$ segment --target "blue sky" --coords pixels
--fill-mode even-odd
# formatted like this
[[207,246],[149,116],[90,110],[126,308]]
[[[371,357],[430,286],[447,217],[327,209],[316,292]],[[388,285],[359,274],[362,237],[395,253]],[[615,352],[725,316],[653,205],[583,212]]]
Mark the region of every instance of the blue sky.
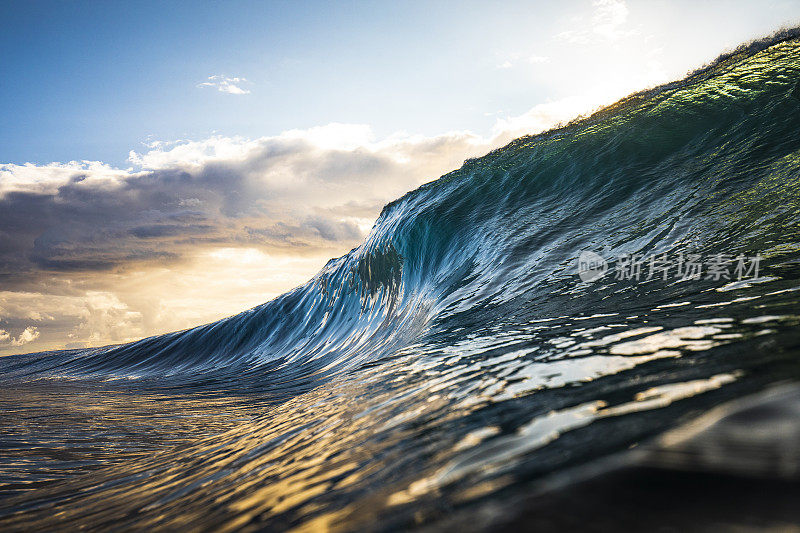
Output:
[[[369,124],[379,137],[401,130],[426,135],[465,129],[486,135],[499,115],[517,116],[538,103],[570,95],[574,87],[602,80],[603,73],[586,69],[583,59],[597,65],[589,48],[556,37],[579,28],[591,18],[592,2],[419,2],[9,2],[2,2],[0,105],[5,123],[0,133],[0,163],[96,160],[125,166],[128,152],[151,140],[203,139],[214,134],[255,137],[335,122]],[[667,75],[678,75],[716,55],[723,48],[767,32],[800,16],[800,3],[789,1],[755,2],[680,2],[630,1],[627,26],[648,40],[635,43],[661,50],[659,60]],[[247,78],[247,95],[234,95],[196,87],[213,75]],[[604,61],[638,61],[629,44],[605,53]],[[547,58],[547,63],[527,63],[521,68],[497,68],[514,56]]]
[[[151,138],[166,139],[199,138],[212,134],[256,136],[332,122],[376,122],[380,130],[409,129],[425,133],[470,126],[469,111],[487,123],[478,109],[484,101],[510,96],[485,83],[478,87],[469,82],[493,61],[475,52],[489,36],[468,15],[474,6],[463,9],[445,5],[380,3],[379,7],[349,3],[163,2],[106,3],[34,2],[4,5],[3,71],[14,73],[3,81],[0,96],[7,122],[0,139],[0,161],[13,162],[88,159],[120,162],[137,143]],[[196,88],[211,75],[244,76],[251,82],[247,99]],[[542,95],[528,95],[531,102]]]
[[0,1],[0,111],[0,355],[50,349],[117,343],[213,321],[266,301],[310,278],[326,261],[361,243],[384,204],[520,135],[543,131],[632,92],[679,78],[738,44],[800,23],[800,0],[729,1],[573,0],[554,2],[158,2]]

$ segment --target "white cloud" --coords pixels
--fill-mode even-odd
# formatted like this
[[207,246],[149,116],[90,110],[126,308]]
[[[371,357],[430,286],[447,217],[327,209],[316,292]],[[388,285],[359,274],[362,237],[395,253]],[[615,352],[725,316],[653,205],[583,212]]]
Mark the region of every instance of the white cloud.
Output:
[[9,344],[14,347],[19,347],[34,341],[40,336],[40,333],[36,327],[28,326],[24,330],[16,339],[11,337],[7,331],[0,329],[0,344]]
[[524,114],[507,118],[501,118],[497,120],[493,129],[496,145],[501,141],[508,141],[523,135],[541,132],[566,123],[579,116],[588,114],[605,104],[611,103],[614,99],[607,95],[593,93],[580,96],[570,97],[537,105]]
[[114,168],[104,163],[97,161],[72,161],[65,163],[54,162],[44,165],[38,165],[27,163],[23,165],[5,164],[0,164],[0,197],[9,192],[20,192],[46,194],[57,194],[57,188],[65,183],[68,179],[72,179],[85,188],[101,189],[115,186],[119,181],[120,177],[126,175],[127,171]]
[[12,341],[12,346],[21,346],[31,342],[37,339],[40,335],[40,333],[36,327],[28,326],[22,333],[18,338]]
[[218,91],[230,94],[239,95],[249,94],[250,90],[243,88],[242,85],[249,82],[245,78],[239,77],[229,77],[222,75],[213,75],[208,77],[208,81],[197,84],[197,87],[202,88],[207,87],[216,88]]
[[550,62],[550,58],[545,56],[531,55],[533,56],[528,57],[528,62],[532,64],[537,64],[546,63]]
[[621,27],[626,23],[628,16],[628,10],[627,6],[623,0],[593,0],[594,11],[592,21],[592,31],[596,34],[604,37],[610,40],[618,39],[621,35]]
[[550,62],[550,58],[545,56],[535,55],[535,54],[527,56],[515,53],[505,55],[501,62],[496,65],[496,68],[501,69],[509,69],[516,66],[521,63],[534,64],[541,64]]
[[629,12],[628,8],[624,0],[593,0],[591,19],[588,23],[585,19],[578,18],[576,22],[583,27],[563,31],[555,35],[556,39],[575,44],[585,45],[605,41],[614,41],[636,34],[636,30],[626,30],[625,27],[627,23]]

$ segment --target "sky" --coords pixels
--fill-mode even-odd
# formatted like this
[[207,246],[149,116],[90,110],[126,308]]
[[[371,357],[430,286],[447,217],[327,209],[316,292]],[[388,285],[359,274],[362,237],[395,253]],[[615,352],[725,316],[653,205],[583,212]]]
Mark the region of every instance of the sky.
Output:
[[117,343],[209,322],[261,303],[306,281],[327,261],[361,242],[385,203],[522,134],[541,132],[635,91],[676,79],[742,43],[800,23],[800,0],[729,1],[583,0],[556,2],[335,2],[35,2],[1,1],[0,110],[0,355]]

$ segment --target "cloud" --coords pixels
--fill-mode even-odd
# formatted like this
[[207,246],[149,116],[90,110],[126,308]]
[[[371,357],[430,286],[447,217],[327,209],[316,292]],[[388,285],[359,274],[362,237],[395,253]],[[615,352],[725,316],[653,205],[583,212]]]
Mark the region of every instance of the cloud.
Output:
[[[279,254],[332,253],[363,239],[364,203],[373,218],[385,203],[424,182],[458,166],[464,158],[484,152],[486,144],[476,136],[461,131],[433,137],[396,137],[372,143],[368,126],[335,124],[323,127],[288,131],[278,136],[255,139],[216,137],[200,141],[163,145],[144,153],[131,152],[130,160],[142,170],[119,170],[93,161],[45,165],[0,165],[0,277],[6,285],[35,271],[58,272],[104,271],[146,264],[162,264],[177,261],[199,247],[252,246]],[[358,200],[358,213],[353,213],[352,200]]]
[[215,88],[220,92],[237,95],[249,94],[251,90],[245,89],[240,85],[248,82],[245,78],[237,77],[229,77],[221,75],[213,75],[208,77],[208,81],[197,84],[197,87],[202,88],[208,87]]
[[592,19],[592,31],[596,34],[611,40],[619,39],[621,33],[621,27],[626,23],[628,16],[628,8],[624,1],[620,0],[593,0],[594,11]]
[[535,54],[527,56],[516,53],[512,53],[504,56],[501,62],[496,65],[496,68],[501,69],[509,69],[518,65],[521,63],[526,64],[542,64],[550,62],[550,58],[545,56],[535,55]]
[[556,39],[575,44],[585,45],[605,41],[614,41],[636,34],[635,30],[625,30],[629,12],[628,7],[624,0],[593,0],[591,20],[582,28],[566,30],[555,35]]
[[557,125],[565,124],[579,115],[585,115],[598,108],[613,101],[614,97],[601,93],[591,93],[547,102],[535,106],[522,115],[506,118],[499,118],[496,122],[492,132],[497,140],[509,141],[517,137],[534,132],[540,132],[552,128]]
[[34,341],[40,336],[40,333],[36,327],[30,326],[25,328],[17,338],[12,338],[10,334],[7,331],[0,329],[0,345],[7,344],[14,347],[19,347]]
[[37,339],[40,335],[40,334],[36,327],[31,326],[26,328],[18,338],[12,341],[12,346],[21,346]]

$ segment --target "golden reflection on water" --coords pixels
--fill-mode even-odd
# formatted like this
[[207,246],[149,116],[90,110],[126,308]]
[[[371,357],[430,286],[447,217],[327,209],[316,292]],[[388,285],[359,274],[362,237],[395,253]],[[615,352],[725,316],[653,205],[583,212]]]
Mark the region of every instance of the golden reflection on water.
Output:
[[[552,321],[549,329],[519,330],[516,341],[529,347],[514,349],[514,341],[476,337],[457,348],[452,346],[427,354],[414,350],[276,404],[255,395],[166,394],[118,387],[88,388],[78,383],[39,383],[0,393],[0,401],[9,414],[2,421],[8,451],[2,470],[5,490],[25,492],[36,487],[41,507],[35,516],[43,527],[51,522],[48,506],[69,494],[80,494],[81,506],[61,506],[57,523],[66,527],[88,522],[104,527],[135,513],[137,527],[165,529],[198,527],[223,531],[258,529],[264,521],[299,530],[351,528],[379,519],[386,509],[411,506],[458,486],[451,496],[461,502],[482,497],[513,482],[516,465],[564,436],[601,420],[661,409],[682,400],[730,385],[743,375],[739,372],[720,373],[707,378],[662,383],[642,388],[631,382],[629,399],[614,403],[597,397],[584,401],[573,395],[583,387],[629,373],[639,367],[708,351],[734,339],[718,339],[723,331],[749,338],[764,324],[784,323],[792,317],[766,314],[740,321],[721,316],[678,328],[612,322],[612,316],[585,321]],[[492,416],[494,407],[515,405],[531,414],[526,422],[508,427]],[[562,407],[551,408],[557,390],[572,391],[561,399]],[[30,525],[30,515],[8,520],[10,526]],[[552,339],[578,339],[577,343],[547,342]],[[45,484],[40,475],[44,470],[53,472]],[[53,481],[58,478],[72,478],[65,486]],[[94,469],[90,476],[77,475]]]
[[145,391],[107,388],[93,384],[88,385],[75,382],[46,381],[0,390],[0,442],[4,451],[0,470],[0,495],[22,492],[42,487],[50,482],[92,470],[125,463],[134,459],[147,457],[155,451],[174,447],[194,439],[216,434],[252,418],[253,406],[237,397],[210,397],[206,395],[149,393]]

